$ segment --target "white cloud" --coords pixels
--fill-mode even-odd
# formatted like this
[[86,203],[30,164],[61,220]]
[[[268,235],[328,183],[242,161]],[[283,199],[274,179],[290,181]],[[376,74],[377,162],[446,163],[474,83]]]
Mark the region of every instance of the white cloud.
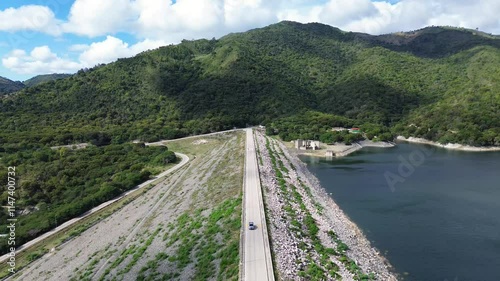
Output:
[[114,33],[121,31],[126,31],[132,19],[136,16],[135,12],[132,8],[132,3],[128,0],[76,0],[71,7],[67,22],[62,25],[65,32],[92,37]]
[[98,64],[112,62],[120,58],[133,56],[144,51],[157,48],[166,44],[166,42],[157,40],[146,40],[130,45],[122,40],[112,36],[108,36],[104,41],[92,43],[91,45],[73,45],[73,50],[79,50],[83,51],[79,56],[78,61],[63,58],[52,52],[48,46],[42,46],[36,47],[28,54],[25,50],[17,49],[14,50],[2,58],[2,63],[4,67],[18,74],[30,74],[34,75],[38,74],[55,73],[71,73],[85,67],[92,67]]
[[500,33],[500,22],[497,15],[500,10],[500,1],[496,0],[471,1],[467,0],[402,0],[398,2],[365,0],[275,0],[271,1],[261,0],[176,0],[135,0],[75,0],[65,22],[56,19],[52,10],[47,7],[34,5],[10,8],[0,12],[0,31],[10,31],[29,30],[58,35],[62,32],[91,37],[114,35],[120,32],[130,33],[140,39],[163,40],[174,44],[184,39],[208,38],[221,36],[230,32],[236,32],[264,26],[282,20],[292,20],[302,22],[320,22],[332,25],[342,29],[379,34],[395,31],[411,30],[430,25],[455,25],[472,28],[478,27],[488,32]]
[[299,22],[303,23],[314,22],[319,22],[319,15],[322,11],[322,7],[320,6],[315,6],[315,7],[307,9],[292,9],[294,8],[288,9],[284,9],[278,12],[277,15],[279,21],[286,20]]
[[90,46],[86,44],[73,44],[75,45],[71,45],[68,49],[69,51],[74,52],[81,52],[87,50]]
[[500,11],[500,1],[490,0],[474,1],[456,0],[458,1],[445,0],[434,2],[433,5],[433,15],[427,23],[437,25],[447,25],[460,26],[472,28],[479,27],[479,29],[497,34],[500,33],[500,21],[498,14]]
[[[224,24],[223,1],[213,0],[178,0],[175,5],[171,5],[171,15],[175,17],[179,21],[181,28],[197,32],[205,30],[209,30]],[[169,14],[162,15],[169,17]]]
[[276,12],[283,0],[279,0],[272,2],[261,0],[177,0],[174,4],[173,0],[76,0],[72,6],[67,22],[62,25],[65,32],[91,37],[115,34],[119,32],[128,32],[141,39],[165,40],[172,43],[179,42],[183,39],[220,36],[229,32],[242,31],[251,28],[260,27],[276,22],[278,18]]
[[2,63],[4,67],[19,74],[40,74],[53,73],[57,72],[60,73],[73,72],[80,68],[80,64],[69,60],[60,58],[55,54],[46,46],[41,46],[33,49],[29,55],[23,50],[16,49],[11,52],[2,59]]
[[226,0],[224,3],[224,14],[225,24],[227,28],[239,30],[253,26],[261,26],[275,22],[278,20],[275,10],[279,7],[275,4],[280,1],[273,2],[260,0]]
[[100,63],[108,63],[113,61],[121,57],[125,57],[129,56],[131,52],[129,48],[128,44],[119,39],[112,36],[107,36],[106,40],[102,41],[103,42],[92,43],[89,48],[82,53],[79,58],[82,63],[87,66],[92,66],[96,65]]
[[146,40],[139,42],[135,44],[130,47],[131,53],[133,55],[137,54],[144,51],[155,49],[159,47],[168,45],[169,44],[165,41],[161,40],[154,40],[146,39]]
[[32,50],[30,54],[33,59],[38,61],[45,62],[49,62],[57,59],[57,55],[51,52],[50,48],[47,46],[42,46],[40,47],[36,47]]
[[374,4],[369,0],[330,0],[323,8],[319,16],[320,21],[322,22],[331,24],[335,26],[339,26],[347,24],[377,15],[378,11]]
[[189,39],[222,35],[225,31],[223,4],[224,0],[179,0],[174,4],[169,0],[137,0],[133,6],[138,16],[137,21],[133,24],[133,29],[138,37],[160,40],[166,40],[173,43],[181,41],[183,39]]
[[[29,51],[24,51],[17,48],[3,57],[2,62],[5,67],[17,73],[30,73],[71,72],[83,67],[91,67],[97,64],[111,62],[121,57],[130,57],[142,51],[173,43],[178,43],[183,39],[193,39],[218,37],[231,32],[237,32],[265,26],[281,20],[291,20],[305,23],[310,22],[320,22],[332,25],[348,31],[364,32],[374,34],[413,30],[431,25],[451,25],[478,29],[497,34],[500,34],[500,21],[497,14],[500,9],[500,1],[496,0],[471,1],[467,0],[402,0],[398,2],[363,0],[179,0],[170,0],[74,0],[66,20],[56,19],[53,11],[45,6],[32,5],[0,10],[0,31],[15,32],[14,36],[23,36],[22,31],[40,32],[56,36],[66,33],[89,37],[106,36],[105,40],[88,44],[75,44],[67,47],[67,52],[77,59],[67,59],[67,54],[58,55],[52,52],[48,46],[41,46]],[[120,32],[132,35],[140,42],[130,46],[119,37]],[[11,46],[19,45],[11,42]]]
[[80,62],[87,67],[94,66],[101,63],[107,63],[115,61],[119,58],[130,57],[147,50],[154,49],[163,45],[167,45],[164,41],[145,40],[131,46],[127,43],[122,41],[122,40],[112,36],[108,36],[105,40],[100,42],[92,43],[87,50],[82,53],[79,58]]
[[59,26],[60,21],[56,20],[54,13],[47,6],[31,5],[23,6],[17,8],[8,8],[0,12],[0,31],[14,32],[21,31],[35,31],[45,33],[52,35],[61,35],[61,30]]
[[308,1],[304,0],[177,0],[175,3],[171,0],[75,0],[65,22],[56,19],[54,13],[48,6],[30,5],[6,9],[0,12],[0,31],[14,32],[26,30],[46,33],[59,36],[62,32],[91,37],[116,34],[120,32],[130,33],[140,39],[163,40],[173,43],[186,39],[218,37],[224,34],[264,26],[282,20],[293,20],[301,22],[322,22],[348,30],[375,33],[417,29],[429,25],[455,25],[472,28],[478,27],[489,32],[500,33],[500,22],[497,15],[500,10],[500,1],[496,0],[471,1],[467,0],[402,0],[393,4],[389,1],[349,0]]
[[320,22],[332,25],[345,30],[378,34],[399,31],[406,31],[418,29],[430,25],[450,25],[471,28],[478,28],[484,31],[496,34],[500,33],[500,21],[497,16],[500,9],[500,1],[494,0],[471,1],[467,0],[402,0],[396,3],[391,3],[387,1],[351,0],[330,0],[323,4],[312,5],[307,8],[288,8],[278,11],[278,19],[283,20],[293,20],[305,23],[310,22]]

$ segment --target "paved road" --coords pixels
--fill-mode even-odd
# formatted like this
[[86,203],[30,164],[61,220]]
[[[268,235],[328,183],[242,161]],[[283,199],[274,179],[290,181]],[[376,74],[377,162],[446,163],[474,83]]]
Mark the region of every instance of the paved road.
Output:
[[[270,249],[266,223],[262,193],[257,162],[257,158],[252,129],[245,129],[246,133],[245,181],[244,184],[244,220],[242,264],[242,280],[247,281],[265,281],[269,280],[274,281],[274,276]],[[248,223],[251,221],[256,224],[257,229],[253,230],[248,230]]]
[[[175,153],[177,156],[182,158],[181,162],[175,166],[165,171],[151,179],[137,186],[133,189],[126,192],[116,198],[103,203],[80,216],[76,218],[70,220],[61,225],[54,229],[16,248],[16,254],[43,240],[52,235],[57,233],[74,224],[84,218],[100,210],[117,201],[122,199],[133,192],[148,185],[165,176],[179,169],[189,162],[189,156],[179,153]],[[0,263],[4,262],[10,257],[6,254],[0,257]]]

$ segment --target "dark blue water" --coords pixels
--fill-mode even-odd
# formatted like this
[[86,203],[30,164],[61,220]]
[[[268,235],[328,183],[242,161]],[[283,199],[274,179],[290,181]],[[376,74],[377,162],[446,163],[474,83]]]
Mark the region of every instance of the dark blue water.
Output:
[[316,175],[324,187],[344,211],[364,232],[367,237],[387,258],[404,280],[411,281],[500,281],[500,153],[495,152],[481,153],[459,152],[433,148],[429,146],[402,143],[394,148],[367,148],[341,159],[328,160],[306,157],[300,157],[308,166],[310,171]]

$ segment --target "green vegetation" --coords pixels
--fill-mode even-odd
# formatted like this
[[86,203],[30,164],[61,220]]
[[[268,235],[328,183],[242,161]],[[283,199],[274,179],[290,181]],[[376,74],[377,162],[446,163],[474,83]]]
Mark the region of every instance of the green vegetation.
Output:
[[24,84],[18,81],[16,82],[0,76],[0,97],[5,94],[9,94],[10,93],[15,92],[24,88]]
[[[303,202],[303,198],[294,185],[287,183],[286,178],[289,172],[280,158],[287,159],[279,147],[277,148],[269,142],[269,137],[266,141],[266,145],[280,190],[285,200],[285,204],[284,208],[287,218],[291,225],[291,230],[302,238],[308,240],[310,245],[312,245],[312,250],[306,243],[302,243],[298,246],[308,253],[308,263],[305,269],[297,273],[302,277],[308,280],[327,280],[328,278],[338,278],[339,276],[337,272],[339,268],[328,258],[334,253],[333,249],[325,248],[317,236],[319,229],[316,222]],[[297,216],[298,211],[294,210],[293,205],[298,205],[301,213],[305,213],[305,217],[301,219]],[[316,253],[320,258],[320,264],[317,264],[310,256]]]
[[[125,206],[148,190],[152,186],[149,186],[132,192],[125,200],[120,200],[97,212],[84,218],[73,225],[58,233],[50,236],[26,250],[16,254],[16,266],[18,270],[20,270],[44,254],[50,251],[47,249],[52,249],[56,247],[81,233]],[[10,274],[8,270],[8,264],[0,264],[0,279]],[[78,256],[79,252],[75,254]]]
[[[243,177],[244,143],[244,134],[240,132],[231,135],[203,137],[207,142],[203,144],[196,144],[200,139],[187,139],[170,142],[169,146],[186,153],[191,152],[197,156],[193,161],[197,165],[189,165],[187,169],[192,169],[198,173],[200,185],[189,195],[183,192],[185,197],[173,195],[166,199],[179,211],[169,217],[169,221],[154,237],[155,249],[146,250],[145,254],[140,256],[144,262],[137,275],[136,280],[183,280],[187,278],[191,280],[237,280],[239,271],[239,248],[242,210],[241,185]],[[132,250],[123,249],[123,254],[116,257],[113,263],[119,263],[114,267],[106,270],[108,280],[127,269],[125,261],[130,262],[140,249],[148,246],[148,241],[152,238],[147,232],[140,241],[128,246]],[[192,174],[187,173],[181,178],[185,180],[171,187],[175,190],[185,188],[193,178]],[[178,203],[184,203],[190,201],[189,207],[176,207]],[[159,246],[162,251],[153,255]],[[217,155],[215,159],[209,155]],[[133,272],[138,268],[134,268],[129,272]]]
[[[497,37],[469,30],[433,27],[410,33],[375,36],[342,31],[326,25],[282,22],[267,27],[211,40],[183,41],[180,45],[164,47],[106,65],[81,70],[73,76],[24,88],[14,94],[0,96],[0,140],[1,174],[5,165],[19,164],[19,209],[32,205],[42,210],[21,217],[19,242],[25,241],[123,190],[147,176],[147,165],[154,166],[154,157],[131,163],[120,157],[102,155],[122,146],[122,155],[134,150],[122,145],[132,140],[154,141],[259,124],[266,125],[285,140],[299,137],[351,143],[361,136],[330,132],[329,128],[337,126],[358,126],[368,139],[389,140],[398,134],[427,138],[435,141],[462,143],[472,145],[500,145],[500,41]],[[48,146],[72,144],[83,142],[104,146],[112,144],[109,148],[90,148],[89,152],[62,150],[48,153]],[[0,78],[0,89],[15,82]],[[102,162],[106,164],[103,169],[96,168]],[[146,166],[133,166],[139,162]],[[82,170],[93,176],[83,175]]]
[[349,249],[347,245],[341,241],[333,231],[328,231],[327,233],[337,246],[336,249],[335,254],[340,257],[339,259],[354,276],[355,280],[375,280],[375,277],[373,273],[365,274],[357,264],[344,253]]
[[295,115],[303,110],[312,110],[334,115],[336,120],[360,125],[368,123],[383,127],[394,128],[394,132],[477,145],[500,144],[498,113],[500,109],[499,86],[500,40],[496,37],[477,34],[469,31],[445,28],[432,28],[413,33],[376,36],[341,31],[326,25],[283,22],[264,28],[226,36],[218,40],[184,41],[180,44],[142,53],[135,57],[81,71],[69,78],[45,83],[24,89],[14,96],[0,99],[0,138],[2,144],[36,143],[57,145],[96,140],[99,133],[117,143],[135,139],[151,141],[244,126],[248,124],[269,124],[280,118]]
[[269,124],[266,128],[266,135],[278,135],[284,141],[289,141],[299,139],[308,139],[319,140],[324,143],[328,144],[338,142],[342,142],[349,144],[360,140],[367,139],[377,141],[392,141],[394,137],[389,128],[383,125],[370,123],[365,123],[359,126],[362,133],[358,134],[349,133],[347,130],[341,131],[332,131],[332,127],[342,127],[344,128],[359,127],[355,121],[339,116],[313,111],[304,111],[296,115],[279,119]]
[[[176,280],[181,274],[185,267],[194,262],[194,274],[190,280],[206,280],[213,278],[220,280],[237,280],[239,271],[239,234],[241,226],[241,198],[227,199],[219,204],[207,216],[204,209],[198,209],[192,212],[185,212],[174,221],[168,224],[166,233],[163,237],[167,248],[174,247],[175,251],[171,256],[164,253],[158,254],[153,260],[149,260],[141,270],[137,280]],[[161,276],[157,269],[160,265],[172,268],[169,272]],[[125,258],[132,253],[124,253]]]
[[[85,212],[149,179],[152,172],[164,168],[166,164],[176,162],[176,155],[165,147],[146,147],[142,144],[122,144],[99,147],[92,146],[81,150],[69,150],[65,148],[54,150],[49,148],[33,149],[28,149],[11,154],[3,153],[0,162],[0,177],[5,183],[7,178],[7,166],[15,166],[18,182],[15,196],[17,210],[32,210],[29,214],[19,215],[16,231],[16,237],[18,245],[23,243]],[[7,212],[0,212],[0,218],[4,228],[7,221]],[[0,200],[6,203],[8,194],[4,185]],[[7,243],[1,243],[0,250],[4,253],[8,247]]]
[[486,46],[499,47],[500,43],[498,42],[499,36],[485,33],[477,30],[448,26],[443,27],[433,26],[410,32],[391,34],[371,37],[373,44],[377,46],[381,45],[389,49],[400,52],[409,52],[419,57],[434,58],[441,58],[479,46]]
[[39,84],[51,81],[67,78],[71,76],[71,74],[57,74],[55,73],[53,74],[39,75],[31,78],[23,82],[23,84],[29,87],[35,86]]
[[[123,250],[120,255],[106,270],[99,280],[101,281],[105,280],[112,270],[116,268],[126,260],[128,260],[127,265],[119,271],[117,272],[117,276],[113,276],[114,280],[118,277],[123,275],[127,273],[136,265],[139,260],[144,254],[153,241],[157,236],[160,231],[162,231],[162,225],[160,225],[152,234],[146,233],[146,235],[149,235],[147,240],[141,239],[137,245],[133,244],[129,247]],[[154,263],[163,258],[163,256],[157,256],[156,260],[148,262],[148,266],[154,266]],[[88,278],[92,277],[93,269],[94,262],[91,262],[89,266],[91,268],[85,272],[90,272]],[[85,277],[86,273],[83,273],[83,276],[80,276],[80,280]],[[95,263],[98,262],[97,258]],[[132,257],[129,259],[127,258]]]

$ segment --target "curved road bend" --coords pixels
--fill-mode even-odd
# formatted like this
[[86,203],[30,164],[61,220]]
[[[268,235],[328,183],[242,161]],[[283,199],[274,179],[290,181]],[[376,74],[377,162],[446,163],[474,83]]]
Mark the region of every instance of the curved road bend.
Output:
[[[275,281],[274,277],[270,247],[265,216],[262,192],[257,162],[257,158],[252,129],[245,129],[246,133],[246,148],[244,186],[244,214],[242,234],[243,238],[242,265],[242,280],[247,281]],[[257,227],[255,230],[249,230],[248,226],[249,222],[254,222]]]
[[[180,163],[173,167],[163,172],[151,179],[135,187],[135,188],[124,193],[118,197],[103,203],[80,216],[76,218],[70,220],[61,225],[54,229],[20,246],[16,250],[16,254],[43,240],[50,236],[59,232],[94,213],[101,210],[111,204],[117,201],[122,199],[127,196],[133,192],[150,184],[156,181],[160,178],[164,177],[173,172],[179,169],[189,162],[189,158],[187,155],[180,153],[175,153],[177,156],[182,158]],[[9,257],[8,253],[0,257],[0,263],[5,262]]]

